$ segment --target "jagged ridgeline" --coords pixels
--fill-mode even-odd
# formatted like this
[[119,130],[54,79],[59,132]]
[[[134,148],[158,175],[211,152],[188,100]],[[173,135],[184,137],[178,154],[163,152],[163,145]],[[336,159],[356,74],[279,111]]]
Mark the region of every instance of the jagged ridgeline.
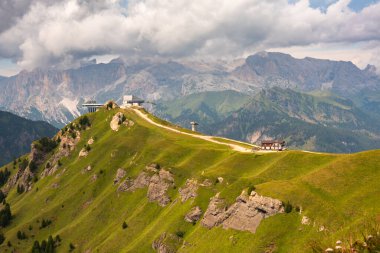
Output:
[[[380,176],[380,150],[347,155],[311,153],[299,151],[289,151],[273,153],[244,153],[233,150],[230,146],[201,139],[184,133],[188,132],[136,109],[122,109],[111,106],[81,117],[59,131],[53,139],[44,139],[33,143],[30,153],[1,168],[2,186],[0,220],[0,252],[177,252],[304,252],[323,251],[329,247],[334,249],[338,240],[342,240],[341,247],[348,247],[348,240],[358,241],[357,248],[379,243],[378,227],[380,216],[379,188]],[[174,127],[177,132],[153,124],[149,119],[167,127]]]

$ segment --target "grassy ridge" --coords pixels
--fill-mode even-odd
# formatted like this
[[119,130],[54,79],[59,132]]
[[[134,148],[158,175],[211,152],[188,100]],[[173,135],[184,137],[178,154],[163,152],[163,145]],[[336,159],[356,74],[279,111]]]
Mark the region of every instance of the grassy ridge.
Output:
[[[76,246],[75,252],[84,252],[88,250],[95,252],[150,252],[152,242],[164,232],[183,231],[187,246],[179,250],[185,252],[261,252],[273,247],[279,252],[305,252],[305,245],[314,238],[326,244],[341,237],[364,222],[380,213],[380,204],[375,198],[380,195],[378,184],[380,180],[380,150],[347,155],[317,154],[294,151],[264,154],[243,154],[233,151],[227,147],[156,127],[141,119],[131,110],[116,109],[89,114],[92,124],[90,129],[82,132],[81,140],[72,154],[62,160],[62,166],[57,173],[65,171],[62,176],[53,175],[36,182],[31,191],[20,195],[13,189],[7,198],[14,215],[11,225],[3,230],[5,236],[19,252],[29,252],[35,239],[44,240],[50,235],[60,235],[63,244],[57,248],[58,252],[68,252],[70,242]],[[199,224],[193,225],[185,222],[183,218],[190,208],[197,205],[206,210],[210,198],[218,192],[231,204],[244,188],[252,184],[256,186],[258,192],[302,207],[303,213],[316,222],[315,227],[300,225],[301,216],[297,213],[283,214],[266,219],[259,227],[256,234],[218,228],[208,230]],[[134,192],[118,193],[112,182],[119,167],[127,170],[127,176],[134,177],[147,165],[153,162],[159,163],[163,167],[171,170],[175,177],[176,188],[170,189],[169,194],[173,202],[164,208],[147,201],[145,188]],[[179,197],[178,190],[189,177],[202,181],[207,178],[213,183],[217,177],[224,177],[223,183],[215,184],[208,188],[200,188],[196,200],[183,203],[174,200]],[[121,125],[119,132],[112,131],[109,125],[111,118],[119,110],[136,123],[131,129]],[[84,158],[78,158],[79,151],[91,137],[96,139],[88,156]],[[52,224],[46,228],[38,229],[43,218],[52,219]],[[20,241],[15,237],[18,230],[24,231],[29,239]],[[316,232],[321,225],[327,227],[328,231]],[[91,171],[83,172],[88,165],[93,166]],[[2,252],[8,248],[4,243],[0,248]],[[128,228],[121,229],[124,221],[128,224]],[[91,179],[95,173],[98,178],[95,182]],[[29,231],[29,224],[34,228]]]

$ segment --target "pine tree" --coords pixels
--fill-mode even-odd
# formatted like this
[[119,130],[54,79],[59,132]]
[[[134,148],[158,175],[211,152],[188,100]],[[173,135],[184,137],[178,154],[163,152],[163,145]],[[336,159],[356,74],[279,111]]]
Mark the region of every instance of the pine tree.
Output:
[[0,211],[0,225],[1,227],[5,227],[10,224],[10,222],[12,218],[10,207],[11,206],[7,203],[6,203],[4,208]]
[[40,253],[42,252],[41,249],[39,242],[36,240],[33,245],[32,249],[32,253]]
[[5,240],[5,237],[3,233],[0,233],[0,245],[2,245]]

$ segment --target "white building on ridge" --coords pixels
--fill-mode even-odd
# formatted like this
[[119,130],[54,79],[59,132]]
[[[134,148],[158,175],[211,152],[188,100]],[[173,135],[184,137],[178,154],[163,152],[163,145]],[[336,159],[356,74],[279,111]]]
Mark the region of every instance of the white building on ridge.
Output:
[[142,99],[132,95],[126,95],[124,96],[123,97],[123,102],[121,107],[124,108],[130,107],[132,106],[136,106],[141,107],[142,105],[145,101]]

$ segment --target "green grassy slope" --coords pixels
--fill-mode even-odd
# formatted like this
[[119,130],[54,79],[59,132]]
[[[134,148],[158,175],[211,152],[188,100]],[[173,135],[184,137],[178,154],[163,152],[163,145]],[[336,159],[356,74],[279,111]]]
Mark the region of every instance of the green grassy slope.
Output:
[[[12,189],[7,198],[14,216],[10,225],[2,230],[7,240],[11,241],[12,247],[8,247],[5,242],[0,247],[0,252],[29,252],[35,240],[47,239],[49,235],[60,235],[63,244],[57,248],[57,252],[68,252],[70,242],[76,247],[75,252],[152,252],[152,242],[164,232],[184,231],[185,247],[180,247],[179,252],[264,252],[268,249],[273,249],[277,252],[309,252],[308,243],[312,240],[317,240],[324,246],[357,230],[367,221],[380,215],[380,202],[376,200],[380,193],[380,150],[347,155],[319,154],[296,151],[262,154],[244,154],[233,151],[228,147],[158,128],[141,119],[131,110],[114,109],[110,111],[103,110],[89,115],[92,125],[90,129],[81,132],[81,139],[73,153],[69,157],[61,159],[62,165],[55,175],[40,179],[34,184],[31,191],[21,194]],[[222,228],[205,229],[198,223],[194,225],[185,222],[183,217],[195,204],[206,210],[210,198],[218,192],[231,204],[244,188],[252,184],[256,186],[258,193],[302,206],[302,213],[279,214],[263,221],[255,234]],[[113,181],[118,167],[127,170],[127,176],[134,177],[148,165],[154,162],[173,172],[176,186],[168,191],[172,201],[166,208],[149,202],[146,196],[146,188],[131,192],[117,192]],[[209,188],[201,187],[195,200],[180,203],[178,190],[189,177],[202,181],[207,178],[213,183],[217,177],[224,177],[223,183],[214,184]],[[136,124],[130,128],[122,125],[118,132],[111,131],[109,123],[116,111],[121,111]],[[91,137],[96,139],[88,156],[84,158],[78,158],[79,151]],[[301,225],[301,215],[307,215],[316,225]],[[52,220],[52,225],[39,230],[42,218]],[[23,230],[29,239],[18,240],[15,233]],[[328,227],[328,231],[318,232],[320,226]],[[83,171],[90,164],[93,170],[87,172]],[[124,221],[128,224],[128,228],[121,229]],[[91,180],[95,173],[99,178],[95,181]]]

